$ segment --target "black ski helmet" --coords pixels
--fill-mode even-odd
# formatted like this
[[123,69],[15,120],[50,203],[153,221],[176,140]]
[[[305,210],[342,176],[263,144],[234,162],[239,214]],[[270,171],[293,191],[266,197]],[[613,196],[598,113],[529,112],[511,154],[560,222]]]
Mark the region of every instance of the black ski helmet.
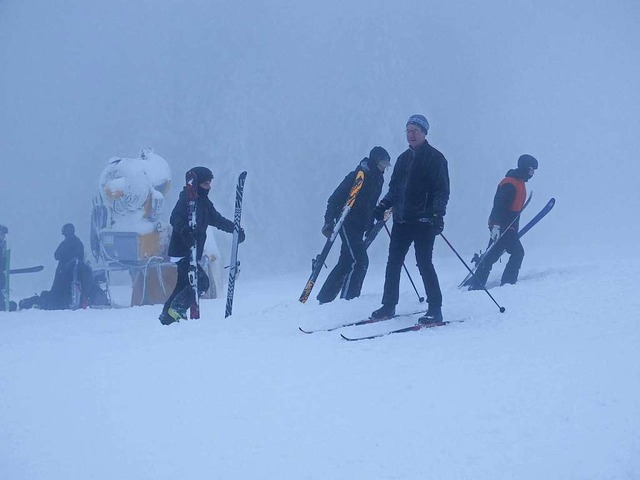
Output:
[[536,158],[528,154],[522,154],[518,159],[517,165],[518,169],[527,170],[532,167],[535,171],[538,167],[538,162]]
[[190,171],[195,174],[197,183],[199,184],[213,179],[213,175],[212,171],[208,168],[203,166],[193,167]]
[[369,154],[369,158],[372,162],[376,162],[390,163],[390,156],[388,152],[383,147],[379,146],[374,146],[371,150]]

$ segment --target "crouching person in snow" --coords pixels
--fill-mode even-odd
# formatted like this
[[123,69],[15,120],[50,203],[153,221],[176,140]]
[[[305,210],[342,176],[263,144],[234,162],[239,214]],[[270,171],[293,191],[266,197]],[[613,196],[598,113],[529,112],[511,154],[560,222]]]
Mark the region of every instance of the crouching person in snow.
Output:
[[519,225],[519,216],[523,209],[526,198],[526,190],[525,183],[532,178],[538,166],[538,160],[530,155],[524,154],[519,157],[516,169],[509,170],[504,178],[498,185],[489,219],[489,227],[491,244],[497,244],[486,255],[470,281],[469,290],[480,290],[484,288],[493,265],[500,257],[505,249],[510,256],[503,273],[500,285],[516,283],[521,265],[524,257],[524,250],[518,235]]
[[[58,263],[51,289],[29,298],[24,299],[19,302],[20,309],[27,309],[35,307],[47,310],[59,310],[84,308],[90,305],[94,297],[100,289],[94,285],[92,269],[84,262],[84,246],[81,240],[75,234],[74,224],[68,223],[62,226],[61,232],[64,238],[55,251],[54,256]],[[95,305],[109,303],[105,301],[100,301]]]
[[[189,225],[188,202],[186,187],[182,191],[170,217],[170,223],[173,228],[169,245],[168,254],[177,264],[177,283],[172,293],[167,300],[159,317],[160,322],[164,325],[168,325],[181,319],[186,319],[186,312],[193,300],[193,291],[188,279],[190,247],[196,245],[196,258],[199,262],[202,256],[206,237],[206,231],[209,224],[225,232],[232,233],[234,228],[234,223],[221,215],[214,207],[208,196],[210,192],[213,173],[206,167],[198,166],[189,170],[195,175],[197,186],[196,215],[196,228],[192,229]],[[204,270],[198,265],[198,289],[200,295],[209,289],[209,279]],[[239,234],[239,241],[243,242],[245,238],[245,231],[241,228]]]
[[321,304],[333,301],[342,289],[341,298],[348,300],[359,297],[369,262],[364,241],[364,235],[373,225],[373,210],[381,193],[384,180],[383,173],[390,164],[390,156],[384,148],[377,146],[370,151],[369,157],[362,160],[356,169],[347,175],[329,198],[322,232],[325,236],[330,237],[336,223],[340,216],[358,172],[364,172],[364,181],[353,205],[342,225],[339,232],[342,241],[342,245],[338,262],[328,276],[316,298]]

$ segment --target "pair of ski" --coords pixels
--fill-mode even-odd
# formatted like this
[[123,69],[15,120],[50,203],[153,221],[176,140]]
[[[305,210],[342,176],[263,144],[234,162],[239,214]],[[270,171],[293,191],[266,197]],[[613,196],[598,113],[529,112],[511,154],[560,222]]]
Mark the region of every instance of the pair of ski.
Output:
[[[475,254],[472,260],[475,265],[473,272],[468,274],[458,286],[459,289],[470,285],[474,275],[483,262],[489,252],[493,251],[500,239],[500,237],[494,242],[490,242],[485,252],[480,254]],[[518,231],[518,239],[523,236],[543,218],[552,210],[555,204],[555,198],[551,198],[547,203],[523,228]],[[520,217],[520,216],[530,202],[532,197],[532,192],[526,201],[522,210],[518,215],[504,231],[508,230]],[[504,254],[505,250],[503,250],[500,255]]]
[[[247,172],[244,171],[239,175],[236,190],[233,237],[232,242],[232,249],[229,270],[228,290],[225,311],[225,318],[232,314],[233,301],[234,297],[235,282],[239,269],[240,263],[237,259],[242,208],[243,193]],[[191,300],[189,308],[189,314],[191,319],[200,319],[200,313],[198,279],[197,242],[190,247],[189,258],[189,269],[188,276],[190,287],[192,291],[190,296]],[[186,185],[188,216],[188,224],[192,231],[196,231],[196,209],[198,180],[194,172],[190,171],[186,175]]]
[[[453,320],[451,321],[445,321],[427,324],[421,324],[417,323],[407,327],[392,330],[372,335],[351,337],[341,334],[342,338],[348,341],[356,341],[374,339],[394,334],[412,332],[435,327],[443,326],[452,323],[460,323],[465,320]],[[340,324],[330,327],[312,330],[306,330],[301,327],[298,328],[302,333],[309,334],[323,332],[329,332],[349,327],[356,326],[367,325],[397,318],[414,316],[415,315],[424,314],[424,310],[395,315],[391,318],[375,319],[370,318],[362,320]]]
[[305,303],[308,299],[334,242],[348,214],[356,201],[357,196],[363,185],[365,176],[363,171],[359,170],[357,173],[347,199],[342,209],[341,214],[334,226],[333,230],[327,239],[321,252],[312,261],[312,272],[299,298],[300,303]]
[[[364,182],[365,176],[364,172],[360,170],[357,173],[347,199],[342,209],[340,216],[327,240],[321,252],[312,261],[312,272],[299,298],[300,303],[305,303],[308,299],[321,271],[321,270],[346,218],[354,204]],[[391,215],[391,210],[388,210],[385,214],[383,219],[375,223],[371,230],[368,233],[364,241],[365,249],[367,249],[384,226]]]

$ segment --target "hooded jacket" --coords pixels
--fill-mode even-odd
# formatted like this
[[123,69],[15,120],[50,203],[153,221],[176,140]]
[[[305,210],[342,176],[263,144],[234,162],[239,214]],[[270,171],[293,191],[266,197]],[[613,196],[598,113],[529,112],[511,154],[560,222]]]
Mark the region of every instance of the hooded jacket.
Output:
[[501,230],[506,229],[513,222],[510,228],[519,231],[519,215],[523,209],[526,197],[526,188],[525,183],[529,178],[526,172],[519,169],[510,169],[506,174],[504,179],[500,182],[495,193],[493,205],[488,222],[489,227],[496,225],[500,226]]

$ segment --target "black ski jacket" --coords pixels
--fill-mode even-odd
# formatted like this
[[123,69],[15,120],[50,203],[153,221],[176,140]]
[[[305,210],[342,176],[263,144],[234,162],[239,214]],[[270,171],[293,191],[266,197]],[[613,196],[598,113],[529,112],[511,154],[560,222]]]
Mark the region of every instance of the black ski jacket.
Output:
[[426,141],[415,150],[410,147],[398,157],[389,184],[389,190],[380,203],[387,209],[393,207],[393,214],[394,222],[403,223],[428,222],[433,215],[445,216],[450,191],[449,184],[448,164],[443,154],[433,147]]
[[347,175],[328,199],[325,217],[325,222],[333,222],[337,221],[348,198],[357,174],[361,170],[364,174],[364,182],[357,196],[353,206],[345,219],[344,225],[352,230],[357,229],[363,232],[369,229],[373,223],[373,209],[376,205],[381,194],[384,181],[383,173],[366,156],[359,164],[356,169]]
[[[214,207],[211,201],[208,197],[209,190],[198,187],[198,198],[196,202],[196,228],[193,234],[196,239],[197,251],[196,260],[201,259],[206,238],[206,229],[210,225],[229,233],[233,232],[234,223],[221,215]],[[190,248],[188,244],[185,240],[185,229],[189,229],[188,205],[186,186],[181,193],[170,217],[170,223],[173,228],[168,251],[168,255],[172,257],[185,257],[189,255]]]
[[80,263],[84,262],[84,246],[81,240],[75,235],[71,235],[65,238],[59,245],[54,253],[54,257],[59,263],[59,267],[67,264],[71,259],[77,258]]

